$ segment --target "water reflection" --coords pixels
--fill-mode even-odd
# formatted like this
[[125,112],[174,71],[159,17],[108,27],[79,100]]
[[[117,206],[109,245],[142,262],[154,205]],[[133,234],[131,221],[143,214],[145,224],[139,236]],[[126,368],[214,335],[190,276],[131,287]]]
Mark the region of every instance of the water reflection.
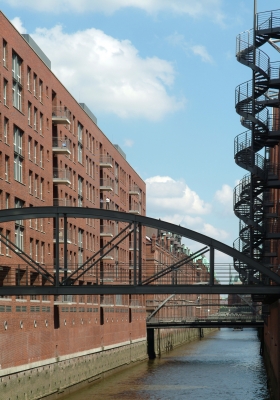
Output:
[[266,386],[266,376],[262,358],[259,354],[259,343],[255,329],[246,329],[242,331],[233,331],[229,329],[223,329],[197,342],[192,342],[174,350],[170,353],[152,361],[146,362],[119,373],[72,395],[65,397],[69,400],[116,400],[120,399],[139,400],[176,400],[180,399],[195,400],[201,399],[242,400],[268,400],[269,396]]

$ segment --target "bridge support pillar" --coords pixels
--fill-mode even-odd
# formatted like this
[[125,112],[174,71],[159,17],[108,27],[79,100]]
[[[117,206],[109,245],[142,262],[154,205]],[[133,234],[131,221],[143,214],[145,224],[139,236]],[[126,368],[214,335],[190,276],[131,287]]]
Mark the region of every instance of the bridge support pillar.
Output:
[[154,329],[147,329],[147,351],[149,359],[154,359],[156,358],[155,347],[155,340]]
[[199,336],[201,340],[204,336],[204,332],[203,328],[200,327],[199,330]]

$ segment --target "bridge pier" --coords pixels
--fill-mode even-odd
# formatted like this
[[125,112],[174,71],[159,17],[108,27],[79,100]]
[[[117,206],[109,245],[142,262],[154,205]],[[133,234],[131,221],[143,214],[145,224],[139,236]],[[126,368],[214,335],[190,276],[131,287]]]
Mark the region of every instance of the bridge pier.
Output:
[[269,305],[269,314],[267,318],[267,322],[264,326],[264,349],[263,354],[267,372],[268,380],[268,386],[270,390],[272,398],[279,400],[280,398],[280,330],[280,305],[279,300]]
[[154,359],[156,358],[155,347],[155,335],[153,327],[152,329],[147,329],[147,351],[149,359]]

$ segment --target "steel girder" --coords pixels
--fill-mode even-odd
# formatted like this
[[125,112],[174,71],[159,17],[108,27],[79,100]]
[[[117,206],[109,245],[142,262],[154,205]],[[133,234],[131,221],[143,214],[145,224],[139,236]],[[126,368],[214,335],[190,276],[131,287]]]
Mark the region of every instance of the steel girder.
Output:
[[[231,247],[217,240],[189,229],[163,221],[143,216],[96,208],[66,207],[57,207],[49,206],[17,209],[0,210],[0,224],[4,222],[40,218],[54,218],[57,229],[59,218],[64,218],[64,226],[65,234],[64,239],[65,253],[67,249],[67,218],[83,218],[102,219],[128,223],[126,228],[135,232],[139,230],[138,239],[134,234],[134,249],[138,245],[139,255],[137,259],[134,250],[134,280],[125,285],[99,284],[84,286],[74,285],[70,276],[65,276],[61,282],[58,278],[59,261],[57,256],[54,267],[56,272],[53,276],[53,284],[44,286],[25,285],[17,286],[0,286],[0,295],[15,295],[50,294],[54,295],[67,294],[124,294],[171,293],[202,293],[221,294],[234,293],[243,294],[280,295],[280,277],[262,264]],[[150,285],[142,279],[141,262],[142,244],[141,227],[151,227],[163,231],[172,233],[199,243],[207,248],[201,250],[210,252],[209,261],[209,282],[191,285],[185,284],[162,284],[158,283]],[[215,250],[220,252],[247,265],[251,269],[267,277],[274,285],[220,285],[215,280]],[[86,263],[74,272],[82,274],[87,271]],[[38,267],[36,271],[44,276],[39,264],[34,262]],[[180,268],[175,262],[173,270]],[[22,257],[19,251],[18,256]]]

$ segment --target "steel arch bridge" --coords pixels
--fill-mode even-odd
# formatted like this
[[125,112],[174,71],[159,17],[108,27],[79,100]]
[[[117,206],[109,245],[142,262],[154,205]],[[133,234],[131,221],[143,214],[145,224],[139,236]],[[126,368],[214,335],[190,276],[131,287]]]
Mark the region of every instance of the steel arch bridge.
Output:
[[[47,206],[39,207],[9,209],[0,211],[0,225],[7,222],[43,218],[53,218],[55,230],[54,243],[62,243],[65,257],[62,266],[59,261],[59,251],[57,246],[53,265],[47,266],[33,259],[4,235],[0,235],[0,242],[18,256],[18,262],[8,268],[13,268],[14,272],[4,279],[6,267],[0,264],[0,296],[13,295],[66,295],[89,294],[178,294],[251,294],[257,296],[269,296],[280,297],[280,277],[269,269],[257,261],[221,242],[192,230],[160,220],[138,215],[115,211],[92,208]],[[75,265],[71,270],[67,264],[68,231],[67,227],[68,219],[92,219],[119,222],[122,228],[116,233],[111,233],[109,241],[84,263]],[[176,262],[168,265],[163,263],[157,268],[145,261],[143,245],[146,227],[194,241],[201,246],[200,250],[190,254],[185,254]],[[218,251],[247,265],[249,271],[254,271],[255,281],[251,285],[242,284],[233,284],[231,276],[238,276],[232,263],[220,264],[216,262]],[[112,250],[121,244],[124,240],[130,241],[129,245],[133,255],[130,265],[121,267],[112,261],[110,271],[106,271],[103,264]],[[206,270],[203,279],[198,279],[194,282],[189,279],[187,270],[198,268],[194,261],[209,252]],[[91,276],[93,280],[91,284],[81,285],[78,281],[87,276]],[[39,276],[35,283],[26,276],[31,271]],[[63,242],[59,236],[59,227],[63,220]],[[27,279],[21,279],[25,275]]]

